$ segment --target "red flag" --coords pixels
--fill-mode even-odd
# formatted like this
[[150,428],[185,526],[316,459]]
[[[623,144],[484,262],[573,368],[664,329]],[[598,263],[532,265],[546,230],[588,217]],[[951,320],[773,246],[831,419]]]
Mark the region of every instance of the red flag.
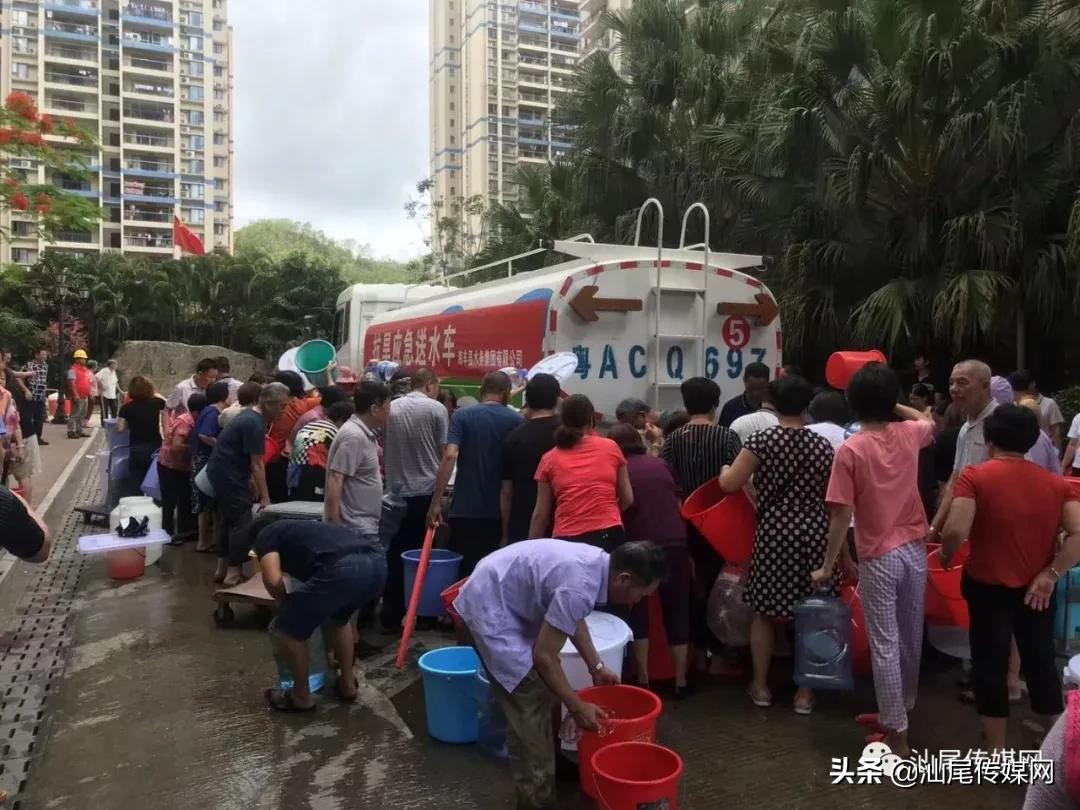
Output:
[[174,217],[174,244],[180,248],[182,252],[198,255],[205,255],[205,249],[200,239],[195,233],[183,224],[179,217]]

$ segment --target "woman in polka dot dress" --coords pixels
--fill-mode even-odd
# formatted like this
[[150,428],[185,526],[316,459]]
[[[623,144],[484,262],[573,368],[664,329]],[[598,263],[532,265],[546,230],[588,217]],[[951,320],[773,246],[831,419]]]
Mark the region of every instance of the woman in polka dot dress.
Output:
[[[771,705],[768,674],[772,656],[775,622],[791,618],[795,605],[813,592],[810,573],[820,566],[825,555],[829,518],[824,498],[834,453],[828,440],[804,427],[803,415],[814,393],[809,383],[799,376],[787,376],[770,384],[769,397],[780,418],[780,424],[751,434],[735,462],[720,475],[720,486],[727,493],[737,492],[753,478],[757,499],[757,527],[744,598],[755,614],[751,627],[751,653],[754,677],[749,689],[750,698],[759,708]],[[800,714],[810,714],[813,704],[812,693],[807,689],[797,690],[793,709]]]

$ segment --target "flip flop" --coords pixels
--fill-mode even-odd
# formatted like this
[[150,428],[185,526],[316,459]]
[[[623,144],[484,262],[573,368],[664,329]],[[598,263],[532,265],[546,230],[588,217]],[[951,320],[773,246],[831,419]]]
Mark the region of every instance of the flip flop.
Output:
[[767,692],[759,694],[754,692],[751,686],[747,691],[748,696],[756,707],[761,708],[769,708],[772,704],[772,698],[771,694]]
[[863,713],[855,716],[855,722],[865,728],[869,731],[877,733],[883,733],[884,729],[880,724],[880,715],[877,711],[870,713]]
[[808,701],[794,701],[793,708],[794,713],[801,716],[807,716],[813,713],[814,706],[814,702],[812,699]]
[[357,691],[350,696],[345,695],[342,691],[340,685],[340,679],[336,679],[334,682],[334,691],[335,695],[340,702],[347,703],[355,703],[358,698],[359,680],[354,678],[354,682],[356,686]]
[[264,697],[267,704],[270,708],[283,713],[308,713],[313,712],[317,709],[315,704],[305,707],[298,706],[293,702],[292,693],[289,691],[279,689],[267,688],[264,693]]

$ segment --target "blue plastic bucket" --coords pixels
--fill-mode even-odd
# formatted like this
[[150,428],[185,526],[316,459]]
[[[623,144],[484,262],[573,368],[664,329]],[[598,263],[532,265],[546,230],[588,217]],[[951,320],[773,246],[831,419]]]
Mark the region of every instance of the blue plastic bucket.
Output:
[[[430,554],[428,570],[424,580],[417,615],[427,617],[438,617],[445,614],[445,608],[441,596],[442,591],[458,581],[462,555],[448,550],[432,549]],[[405,602],[407,606],[411,597],[422,550],[416,549],[402,553]]]
[[434,650],[422,655],[418,662],[423,678],[428,731],[433,738],[446,743],[471,743],[477,741],[479,725],[476,692],[476,678],[480,658],[472,647],[456,646]]

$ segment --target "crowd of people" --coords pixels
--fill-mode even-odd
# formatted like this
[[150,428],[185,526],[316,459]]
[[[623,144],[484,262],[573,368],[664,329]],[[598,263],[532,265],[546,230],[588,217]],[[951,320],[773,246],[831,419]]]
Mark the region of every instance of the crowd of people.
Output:
[[[1009,706],[1024,690],[1049,726],[1062,711],[1062,691],[1054,656],[1052,617],[1057,579],[1080,561],[1080,502],[1068,482],[1080,442],[1080,415],[1066,432],[1061,411],[1025,371],[998,378],[979,360],[958,362],[944,384],[921,357],[910,380],[875,362],[858,369],[843,392],[815,387],[790,366],[775,380],[760,363],[746,367],[743,392],[724,404],[717,383],[699,376],[681,383],[683,410],[658,415],[639,399],[623,400],[608,421],[585,395],[565,395],[556,377],[538,373],[517,391],[507,373],[492,370],[480,383],[477,398],[453,399],[428,368],[369,371],[361,381],[344,369],[335,384],[312,389],[294,371],[234,380],[226,358],[205,359],[166,396],[142,375],[121,389],[113,362],[95,376],[105,415],[117,411],[117,430],[131,433],[126,491],[137,492],[156,457],[165,527],[177,545],[193,539],[197,551],[217,555],[214,582],[229,588],[243,581],[251,549],[260,557],[266,587],[283,601],[274,634],[296,679],[292,691],[268,690],[267,702],[279,711],[311,711],[306,639],[322,622],[331,621],[340,699],[355,699],[353,613],[379,602],[383,630],[398,634],[405,614],[401,553],[421,546],[428,527],[446,526],[444,545],[462,555],[461,575],[470,578],[456,605],[509,720],[514,775],[524,806],[543,806],[554,761],[550,724],[536,721],[554,694],[585,728],[595,728],[603,712],[582,703],[551,667],[564,641],[574,641],[599,683],[615,679],[597,657],[582,619],[597,605],[626,618],[634,633],[631,678],[649,688],[649,612],[644,598],[657,589],[674,667],[673,698],[686,698],[704,676],[743,673],[754,706],[773,705],[774,655],[790,645],[794,607],[820,587],[835,592],[843,580],[859,580],[879,712],[860,718],[895,754],[909,754],[908,716],[917,701],[929,543],[948,567],[966,542],[962,582],[971,617],[971,696],[989,748],[1003,748]],[[745,492],[757,514],[752,556],[742,576],[744,601],[751,611],[748,652],[722,644],[709,629],[704,605],[726,562],[681,514],[682,499],[710,482],[727,493]],[[14,475],[26,456],[16,452],[35,435],[39,382],[35,365],[6,372],[0,398]],[[322,501],[323,523],[256,519],[257,508],[286,500]],[[89,390],[84,358],[76,355],[68,380],[76,396]],[[799,687],[791,705],[797,714],[813,713],[814,695]],[[302,581],[296,593],[284,593],[285,573]]]

